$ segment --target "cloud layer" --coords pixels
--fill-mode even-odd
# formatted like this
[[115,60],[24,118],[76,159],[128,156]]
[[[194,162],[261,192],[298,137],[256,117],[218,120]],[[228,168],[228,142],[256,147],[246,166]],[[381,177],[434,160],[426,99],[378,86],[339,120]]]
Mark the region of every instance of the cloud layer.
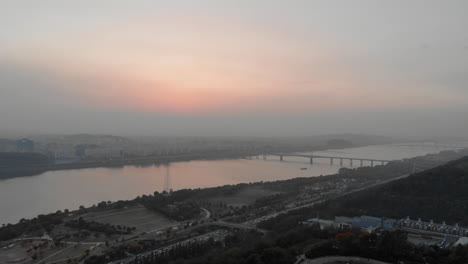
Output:
[[[466,30],[468,19],[463,12],[468,6],[464,1],[441,2],[437,1],[379,1],[361,0],[352,4],[339,1],[255,1],[234,1],[221,4],[217,1],[158,2],[141,0],[130,3],[126,1],[65,3],[61,1],[17,1],[8,3],[0,13],[0,23],[11,25],[0,29],[0,114],[2,125],[10,129],[49,132],[106,132],[152,134],[156,133],[211,134],[291,134],[357,132],[428,134],[427,126],[436,123],[457,127],[457,131],[433,130],[434,134],[446,133],[460,135],[468,132],[461,118],[468,108],[468,37]],[[392,132],[385,130],[385,120],[399,124],[400,128]]]

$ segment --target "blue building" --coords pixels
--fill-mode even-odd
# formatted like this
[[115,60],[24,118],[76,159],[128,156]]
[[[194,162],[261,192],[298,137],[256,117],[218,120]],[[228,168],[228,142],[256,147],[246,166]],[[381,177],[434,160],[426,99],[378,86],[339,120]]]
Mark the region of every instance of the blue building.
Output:
[[386,230],[391,230],[398,226],[397,220],[393,219],[389,219],[376,217],[368,216],[360,216],[362,217],[357,217],[353,218],[352,223],[353,226],[363,228],[382,228]]

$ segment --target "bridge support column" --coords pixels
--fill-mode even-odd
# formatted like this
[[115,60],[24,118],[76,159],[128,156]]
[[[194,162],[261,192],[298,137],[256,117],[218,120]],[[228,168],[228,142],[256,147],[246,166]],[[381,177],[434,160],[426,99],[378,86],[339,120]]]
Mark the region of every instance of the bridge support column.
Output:
[[385,163],[385,161],[381,161],[381,165],[384,165]]
[[363,167],[363,160],[361,158],[360,162],[360,166]]
[[310,164],[313,164],[313,157],[311,155],[310,160]]
[[353,165],[353,159],[350,159],[350,167],[354,166]]
[[375,166],[374,165],[374,160],[371,160],[371,167]]
[[280,155],[280,161],[283,161],[283,155]]
[[343,166],[343,158],[340,158],[340,166]]
[[334,161],[334,159],[332,158],[330,158],[330,165],[333,165]]

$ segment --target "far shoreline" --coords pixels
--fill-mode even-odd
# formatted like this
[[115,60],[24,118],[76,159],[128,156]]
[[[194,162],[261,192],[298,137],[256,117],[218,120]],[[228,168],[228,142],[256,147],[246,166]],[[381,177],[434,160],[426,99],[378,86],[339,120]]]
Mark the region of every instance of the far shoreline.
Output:
[[129,159],[119,159],[69,163],[63,164],[53,164],[37,165],[10,167],[0,167],[0,180],[4,180],[21,177],[37,176],[49,171],[59,171],[74,170],[96,168],[122,168],[126,166],[141,166],[162,165],[174,162],[181,162],[198,161],[233,160],[262,155],[270,155],[273,153],[286,153],[305,152],[322,151],[336,149],[344,149],[371,146],[368,144],[364,144],[358,145],[337,147],[323,146],[317,146],[312,148],[296,149],[286,149],[273,152],[223,152],[201,153],[183,155],[161,156],[154,156]]

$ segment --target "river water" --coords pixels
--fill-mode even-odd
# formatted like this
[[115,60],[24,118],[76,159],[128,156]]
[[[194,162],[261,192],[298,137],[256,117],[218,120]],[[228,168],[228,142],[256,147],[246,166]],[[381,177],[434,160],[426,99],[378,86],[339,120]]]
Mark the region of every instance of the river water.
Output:
[[[175,190],[185,188],[199,188],[251,182],[281,180],[299,177],[311,177],[336,173],[340,167],[338,159],[332,166],[329,159],[315,159],[313,165],[309,164],[309,159],[298,157],[285,157],[281,163],[279,157],[268,156],[266,162],[263,158],[248,160],[241,159],[237,160],[198,161],[172,163],[167,166],[126,166],[122,168],[96,168],[45,172],[41,175],[0,180],[0,223],[15,223],[22,218],[31,218],[41,214],[67,209],[76,209],[81,205],[90,206],[101,201],[109,201],[132,199],[139,195],[146,194],[164,190],[166,183],[165,177],[169,176],[170,187]],[[363,147],[313,152],[317,155],[395,160],[413,157],[441,151],[446,148],[412,147],[376,145]],[[349,167],[349,162],[345,161],[343,166]],[[358,166],[360,162],[355,162],[353,166]],[[364,162],[364,166],[371,165]]]

